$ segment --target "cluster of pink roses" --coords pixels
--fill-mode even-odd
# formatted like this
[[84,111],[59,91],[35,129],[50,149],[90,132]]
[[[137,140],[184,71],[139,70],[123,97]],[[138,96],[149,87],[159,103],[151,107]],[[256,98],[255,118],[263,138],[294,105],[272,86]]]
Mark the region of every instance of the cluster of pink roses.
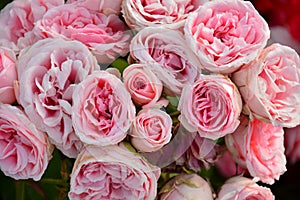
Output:
[[[50,160],[54,146],[69,158],[76,158],[71,175],[69,199],[192,199],[200,197],[206,200],[245,199],[250,198],[275,199],[269,188],[259,186],[258,181],[272,185],[286,170],[286,158],[284,152],[284,128],[293,128],[300,124],[300,58],[293,48],[279,44],[266,45],[270,35],[269,27],[250,2],[239,0],[185,0],[181,1],[119,0],[114,1],[98,0],[14,0],[0,12],[0,62],[0,167],[5,175],[18,179],[29,179],[40,180]],[[228,164],[237,163],[244,175],[229,178],[222,187],[214,191],[207,181],[196,173],[208,168],[215,164],[222,171],[222,154],[232,159]],[[158,181],[164,167],[176,165],[195,173],[187,174],[182,171],[157,191]],[[109,65],[119,56],[128,58],[129,65],[122,72]]]

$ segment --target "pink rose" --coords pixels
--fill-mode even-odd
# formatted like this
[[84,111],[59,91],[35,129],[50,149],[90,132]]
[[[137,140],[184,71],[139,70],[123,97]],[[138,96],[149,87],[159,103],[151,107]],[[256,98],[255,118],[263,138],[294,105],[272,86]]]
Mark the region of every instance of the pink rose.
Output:
[[95,58],[90,52],[87,47],[77,41],[65,41],[61,39],[45,39],[39,41],[29,48],[21,52],[17,64],[20,88],[20,104],[24,107],[25,111],[31,120],[40,129],[47,132],[51,142],[66,155],[70,157],[76,157],[83,144],[75,134],[72,125],[72,121],[71,117],[72,113],[72,95],[76,84],[82,81],[87,75],[100,68],[99,67]]
[[300,125],[297,126],[293,128],[288,128],[284,129],[284,139],[285,149],[285,153],[288,159],[291,164],[295,164],[298,161],[300,161]]
[[126,136],[135,116],[135,106],[134,106],[129,93],[120,79],[106,71],[95,71],[79,84],[75,89],[73,95],[72,120],[76,133],[84,143],[104,146],[107,145],[116,144],[122,141]]
[[27,179],[31,178],[36,181],[40,180],[46,169],[51,158],[52,149],[49,143],[45,134],[37,129],[34,125],[28,118],[22,110],[16,107],[12,106],[8,104],[0,104],[0,167],[4,174],[13,178],[17,180],[20,179]]
[[217,200],[239,200],[252,199],[271,200],[275,200],[275,198],[270,189],[266,187],[259,186],[256,182],[256,180],[252,180],[244,177],[239,176],[237,177],[229,178],[221,188],[216,199]]
[[117,56],[125,56],[129,50],[129,44],[131,37],[131,33],[127,30],[125,25],[117,15],[112,14],[107,16],[102,13],[92,11],[76,4],[66,4],[54,8],[48,11],[36,25],[36,30],[37,34],[44,38],[51,37],[60,37],[67,40],[78,40],[87,46],[97,58],[98,62],[102,64],[113,62]]
[[9,49],[4,48],[0,46],[0,81],[1,79],[0,86],[0,102],[10,104],[14,103],[16,99],[15,94],[14,87],[14,83],[17,79],[16,62],[16,56],[14,52]]
[[112,146],[101,147],[91,146],[86,146],[76,159],[71,176],[69,198],[72,200],[108,199],[141,200],[151,200],[155,199],[157,191],[157,182],[160,175],[160,169],[147,163],[144,159],[137,154],[130,151],[123,145],[114,145]]
[[203,75],[196,82],[191,85],[186,85],[183,91],[178,105],[178,109],[181,113],[179,119],[185,128],[191,132],[198,131],[200,136],[214,140],[233,132],[239,126],[239,117],[242,107],[242,101],[239,93],[237,89],[230,79],[222,75],[216,75]]
[[212,191],[208,183],[200,176],[196,174],[179,174],[166,183],[160,191],[160,200],[190,200],[194,199],[213,200],[213,196]]
[[238,70],[243,65],[255,59],[258,54],[265,46],[270,36],[270,32],[267,23],[259,14],[254,7],[249,1],[233,0],[216,0],[206,3],[193,13],[190,14],[185,23],[184,31],[188,44],[198,56],[203,68],[208,71],[228,74]]
[[[284,153],[284,142],[283,127],[275,127],[271,124],[260,121],[254,118],[253,120],[249,120],[246,116],[242,115],[241,124],[235,132],[225,137],[226,145],[228,149],[232,154],[234,159],[240,161],[239,164],[246,167],[252,177],[257,177],[263,182],[269,184],[274,184],[274,179],[279,180],[279,178],[286,170],[286,159]],[[239,159],[235,159],[238,155]]]
[[114,14],[119,15],[121,10],[121,6],[122,0],[115,0],[111,1],[103,0],[67,0],[67,3],[72,3],[76,2],[79,5],[87,8],[94,11],[100,12],[106,15]]
[[158,78],[152,71],[148,69],[147,65],[141,64],[133,64],[129,66],[123,71],[123,81],[125,85],[125,86],[131,95],[132,99],[136,105],[140,105],[149,106],[153,105],[160,99],[162,92],[163,88],[163,84],[162,83]]
[[177,29],[182,27],[189,13],[195,10],[202,4],[209,0],[192,0],[176,1],[172,0],[162,1],[140,0],[124,0],[122,4],[122,12],[126,22],[133,29],[139,31],[146,27],[157,27],[162,26],[173,29]]
[[165,112],[157,108],[150,108],[148,109],[143,109],[139,112],[134,121],[130,133],[131,139],[131,144],[138,150],[142,152],[150,152],[155,151],[161,148],[171,140],[172,134],[172,118]]
[[192,83],[199,77],[200,71],[198,68],[200,64],[194,54],[189,48],[186,43],[182,34],[178,31],[161,28],[145,28],[136,34],[134,38],[132,39],[130,47],[130,53],[133,58],[139,62],[145,64],[164,84],[169,91],[169,93],[173,93],[180,96],[183,86],[188,83]]
[[298,55],[294,50],[289,47],[278,44],[273,44],[262,51],[258,58],[241,69],[232,76],[233,80],[238,87],[241,94],[245,102],[251,113],[257,118],[271,123],[276,126],[293,127],[300,124],[300,60]]
[[0,30],[0,42],[1,44],[18,52],[22,49],[26,47],[31,45],[39,39],[32,31],[36,22],[44,15],[46,11],[53,7],[64,4],[64,0],[15,0],[5,6],[1,11],[0,16],[0,26],[2,27]]

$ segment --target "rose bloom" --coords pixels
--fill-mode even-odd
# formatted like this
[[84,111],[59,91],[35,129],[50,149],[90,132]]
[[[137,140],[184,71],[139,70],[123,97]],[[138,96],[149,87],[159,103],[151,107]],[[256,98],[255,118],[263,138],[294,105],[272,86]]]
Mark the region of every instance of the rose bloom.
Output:
[[0,102],[10,104],[14,103],[16,99],[15,94],[14,87],[14,83],[17,79],[16,61],[16,57],[15,53],[11,50],[3,47],[0,47],[0,81],[1,79],[0,86]]
[[198,56],[203,68],[207,71],[227,74],[236,71],[243,65],[255,59],[258,54],[265,46],[270,36],[270,33],[268,25],[264,19],[259,14],[249,1],[233,0],[215,0],[207,3],[202,6],[196,11],[190,14],[185,23],[184,31],[188,44]]
[[114,14],[119,15],[121,10],[121,6],[122,0],[116,0],[112,1],[102,0],[67,0],[67,3],[72,3],[76,2],[79,5],[87,8],[94,11],[100,12],[106,15]]
[[251,179],[239,176],[228,179],[221,188],[216,199],[217,200],[239,200],[252,199],[271,200],[275,200],[274,196],[269,188],[260,186],[257,184],[255,179],[251,180]]
[[194,171],[198,172],[204,169],[208,170],[219,158],[223,150],[222,146],[209,139],[201,137],[198,133],[197,133],[193,141],[189,147],[186,151],[182,156],[182,164],[184,164],[190,169]]
[[135,199],[142,200],[151,200],[155,199],[157,191],[157,182],[160,175],[160,169],[147,163],[146,160],[141,157],[137,154],[130,151],[121,143],[118,147],[117,145],[102,147],[91,146],[87,145],[79,155],[74,164],[70,182],[70,189],[69,196],[70,200],[80,200],[101,199],[105,200],[116,199],[122,199],[131,200]]
[[242,123],[241,124],[234,133],[225,136],[226,145],[228,149],[231,153],[234,159],[243,167],[247,168],[251,176],[259,178],[262,182],[269,184],[273,184],[275,179],[279,181],[279,177],[286,171],[286,158],[284,154],[284,132],[282,127],[275,127],[271,124],[255,119],[249,120],[246,116],[242,115],[241,118]]
[[300,125],[293,128],[288,128],[284,129],[284,137],[285,153],[288,159],[291,164],[295,164],[296,162],[300,161]]
[[160,200],[190,200],[194,199],[213,200],[213,196],[212,191],[208,183],[200,176],[196,174],[179,174],[167,182],[160,191]]
[[172,134],[172,118],[165,112],[157,108],[147,108],[141,110],[136,117],[133,123],[132,127],[130,131],[131,140],[131,144],[138,150],[142,152],[150,152],[155,151],[161,148],[171,140]]
[[164,83],[164,85],[171,94],[180,95],[183,88],[185,84],[194,82],[198,78],[200,73],[199,64],[195,55],[189,48],[186,43],[182,34],[178,31],[161,28],[145,28],[136,34],[132,40],[130,46],[130,55],[136,60],[141,63],[144,63],[150,70],[154,72],[159,79]]
[[203,75],[193,85],[186,85],[179,100],[178,109],[181,113],[179,119],[185,128],[191,132],[198,131],[200,136],[214,140],[233,132],[239,126],[239,117],[242,107],[242,101],[239,93],[237,89],[230,79],[222,75],[216,75]]
[[33,32],[34,25],[38,20],[42,18],[46,11],[53,7],[64,4],[64,0],[15,0],[5,6],[1,11],[0,16],[0,27],[1,25],[0,34],[0,44],[12,49],[17,53],[24,48],[31,45],[39,39]]
[[60,37],[66,40],[78,40],[87,46],[97,58],[98,62],[102,64],[113,62],[117,56],[125,56],[129,51],[129,43],[131,38],[131,34],[119,17],[114,14],[107,16],[103,13],[95,12],[74,3],[75,4],[67,4],[53,8],[46,13],[41,20],[37,22],[35,32],[43,38],[54,37]]
[[0,147],[1,151],[0,156],[0,167],[4,174],[13,178],[17,180],[20,179],[27,179],[31,178],[36,181],[40,180],[46,169],[51,158],[52,149],[50,144],[45,134],[37,129],[34,125],[28,118],[22,110],[17,107],[12,106],[8,104],[0,104]]
[[185,20],[190,12],[192,12],[198,8],[199,6],[208,1],[209,0],[191,0],[177,1],[171,0],[161,1],[139,0],[124,0],[122,4],[122,12],[125,20],[128,25],[133,29],[139,31],[146,27],[158,27],[163,26],[167,28],[176,29],[180,29],[183,25]]
[[240,70],[232,75],[232,79],[238,87],[241,94],[247,106],[252,114],[257,118],[271,123],[276,126],[293,127],[300,124],[300,60],[298,55],[294,50],[289,47],[278,44],[273,44],[263,50],[257,59],[245,66]]
[[129,93],[120,79],[106,71],[95,71],[79,84],[76,87],[73,94],[72,120],[76,133],[84,143],[104,146],[107,145],[116,144],[122,141],[126,136],[135,116],[135,107],[132,101]]
[[143,64],[132,64],[125,68],[123,72],[123,81],[125,86],[131,95],[132,99],[136,105],[140,105],[149,106],[153,105],[160,99],[162,92],[163,88],[163,84],[162,83],[158,78],[152,71],[148,69],[147,65]]
[[47,132],[51,142],[66,155],[69,157],[76,157],[82,145],[81,142],[74,132],[71,119],[72,109],[72,95],[76,84],[82,81],[87,75],[100,68],[99,67],[95,58],[88,49],[88,48],[78,41],[67,41],[60,39],[45,39],[39,41],[29,48],[21,52],[17,64],[20,89],[20,103],[24,108],[30,119],[40,129]]

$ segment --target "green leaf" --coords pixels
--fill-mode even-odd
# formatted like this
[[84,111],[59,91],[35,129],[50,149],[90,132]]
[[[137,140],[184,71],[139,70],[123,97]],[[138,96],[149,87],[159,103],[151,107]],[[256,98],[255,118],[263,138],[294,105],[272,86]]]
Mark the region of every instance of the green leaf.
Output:
[[109,65],[111,66],[118,69],[120,72],[121,73],[123,73],[124,69],[129,65],[127,61],[125,59],[121,58],[117,58],[114,62]]

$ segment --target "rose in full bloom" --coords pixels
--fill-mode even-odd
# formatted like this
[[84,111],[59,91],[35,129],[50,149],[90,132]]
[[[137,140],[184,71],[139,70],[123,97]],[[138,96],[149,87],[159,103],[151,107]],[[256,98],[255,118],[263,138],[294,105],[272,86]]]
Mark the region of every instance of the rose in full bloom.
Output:
[[139,200],[151,200],[155,199],[157,191],[157,182],[160,175],[160,170],[158,167],[148,164],[148,162],[137,154],[130,151],[121,143],[119,146],[115,145],[103,147],[90,146],[86,146],[75,161],[71,175],[69,196],[70,200],[110,199]]
[[162,92],[163,88],[163,84],[162,83],[154,73],[150,70],[148,68],[146,64],[132,64],[127,67],[123,72],[123,81],[125,85],[125,86],[131,95],[132,99],[136,105],[140,105],[149,106],[153,105],[160,99]]
[[157,108],[145,108],[140,111],[137,115],[133,123],[132,127],[130,131],[131,140],[131,144],[138,150],[142,152],[150,152],[155,151],[161,148],[171,140],[172,134],[172,118],[165,112]]
[[198,133],[197,133],[193,141],[189,147],[184,154],[183,154],[180,162],[185,162],[180,164],[185,164],[188,168],[194,171],[201,171],[201,169],[205,169],[208,170],[219,158],[223,150],[222,146],[209,139],[201,137]]
[[39,131],[29,119],[22,110],[17,107],[12,106],[8,104],[0,104],[0,167],[3,173],[7,176],[9,176],[17,180],[20,179],[27,179],[31,178],[36,181],[40,180],[46,169],[51,158],[52,149],[44,132]]
[[67,3],[73,3],[75,2],[81,6],[85,7],[91,10],[103,13],[106,15],[114,14],[119,15],[121,10],[121,6],[122,0],[115,0],[111,1],[103,0],[67,0]]
[[185,24],[184,31],[187,42],[198,56],[203,68],[208,71],[227,74],[238,70],[242,65],[254,60],[259,53],[265,46],[270,36],[270,31],[267,23],[254,7],[249,1],[233,0],[216,0],[206,3],[193,13],[190,14],[187,19]]
[[146,27],[159,27],[163,26],[167,28],[176,29],[180,29],[183,25],[185,20],[190,12],[192,12],[198,8],[199,6],[208,1],[209,0],[190,0],[178,1],[170,0],[162,1],[140,0],[124,0],[122,4],[122,12],[126,22],[132,29],[139,31]]
[[252,115],[261,120],[267,121],[276,126],[290,127],[294,127],[300,123],[300,60],[299,56],[294,50],[287,46],[281,45],[276,43],[264,49],[257,59],[245,66],[237,72],[233,74],[232,79],[238,87],[247,107],[248,107]]
[[285,149],[285,153],[288,159],[291,164],[295,164],[298,161],[300,161],[300,125],[293,128],[288,128],[284,129],[284,139]]
[[135,116],[135,107],[131,99],[131,97],[121,80],[114,75],[108,72],[99,70],[94,72],[79,84],[76,86],[73,95],[72,120],[76,133],[84,143],[104,146],[107,145],[116,144],[122,141],[126,136]]
[[230,79],[222,75],[214,74],[210,75],[202,75],[196,82],[191,85],[186,85],[183,90],[182,95],[179,100],[178,109],[181,113],[179,119],[184,127],[191,132],[198,131],[201,136],[214,140],[233,132],[239,126],[239,117],[242,107],[242,102],[241,97],[235,85],[231,81]]
[[163,187],[160,192],[160,200],[190,200],[194,199],[213,200],[213,196],[212,191],[208,183],[200,176],[196,174],[179,174],[173,178],[168,182]]
[[14,88],[14,83],[17,79],[16,61],[16,57],[15,53],[11,50],[3,47],[0,47],[0,81],[1,79],[0,86],[0,102],[4,103],[11,104],[16,100]]
[[136,34],[132,40],[130,46],[130,55],[136,60],[141,63],[144,63],[150,70],[154,72],[157,76],[164,84],[169,92],[179,96],[185,84],[194,82],[198,78],[200,73],[199,64],[195,55],[190,49],[187,45],[182,34],[178,31],[161,28],[145,28]]
[[272,124],[261,121],[255,118],[251,120],[246,117],[247,116],[242,115],[241,118],[242,123],[239,126],[234,133],[225,136],[225,141],[228,149],[232,155],[238,162],[242,167],[246,167],[252,177],[257,177],[263,182],[269,184],[273,184],[275,180],[279,180],[280,176],[286,171],[286,158],[284,154],[284,132],[282,127],[274,127]]
[[35,30],[37,34],[44,38],[53,37],[60,37],[66,40],[78,40],[87,46],[93,53],[96,56],[99,63],[104,64],[114,61],[117,56],[125,56],[129,51],[129,44],[131,37],[131,33],[127,29],[125,25],[117,15],[111,14],[107,16],[103,13],[92,11],[75,3],[71,4],[67,4],[55,7],[47,12],[42,19],[37,22]]
[[72,95],[76,84],[82,81],[87,75],[100,68],[97,63],[96,59],[91,53],[85,45],[77,41],[67,41],[60,39],[45,39],[39,41],[26,50],[22,51],[18,59],[17,68],[19,78],[20,92],[20,104],[24,107],[25,111],[33,123],[40,129],[47,132],[51,142],[66,155],[70,157],[76,157],[82,145],[81,142],[74,132],[71,119],[72,111]]
[[271,200],[275,200],[275,198],[270,189],[266,187],[260,186],[257,184],[255,179],[251,180],[251,179],[239,176],[238,177],[234,177],[227,180],[223,186],[221,188],[218,194],[218,196],[216,200],[237,200],[254,199]]
[[56,6],[64,4],[64,0],[15,0],[5,6],[1,11],[0,16],[0,27],[1,25],[0,34],[0,44],[12,49],[17,52],[26,47],[31,45],[39,39],[33,32],[34,25],[38,20],[42,18],[46,11]]

